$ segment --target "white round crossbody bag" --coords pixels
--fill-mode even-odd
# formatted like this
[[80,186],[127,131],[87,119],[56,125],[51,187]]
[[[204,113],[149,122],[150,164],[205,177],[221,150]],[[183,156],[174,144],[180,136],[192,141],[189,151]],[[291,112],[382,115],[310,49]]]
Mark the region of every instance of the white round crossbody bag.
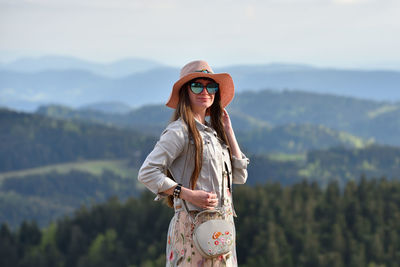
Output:
[[225,210],[225,191],[224,182],[227,177],[229,177],[229,173],[225,162],[226,171],[223,172],[221,207],[211,210],[204,210],[198,213],[193,220],[188,210],[185,199],[183,200],[184,208],[188,214],[190,219],[195,226],[194,231],[192,236],[194,244],[201,255],[207,258],[213,258],[230,253],[233,249],[235,245],[235,229],[233,221],[228,219]]

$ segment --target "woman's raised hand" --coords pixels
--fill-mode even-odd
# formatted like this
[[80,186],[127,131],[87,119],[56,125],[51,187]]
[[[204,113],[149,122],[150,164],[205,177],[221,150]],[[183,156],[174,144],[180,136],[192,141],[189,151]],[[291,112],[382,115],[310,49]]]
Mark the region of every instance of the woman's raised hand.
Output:
[[218,204],[218,199],[216,194],[215,193],[211,193],[201,190],[192,190],[188,189],[184,188],[186,189],[180,194],[182,194],[182,198],[190,202],[195,205],[204,209],[214,209]]
[[223,125],[225,129],[226,132],[228,132],[232,127],[230,118],[228,113],[226,109],[223,109],[222,119]]

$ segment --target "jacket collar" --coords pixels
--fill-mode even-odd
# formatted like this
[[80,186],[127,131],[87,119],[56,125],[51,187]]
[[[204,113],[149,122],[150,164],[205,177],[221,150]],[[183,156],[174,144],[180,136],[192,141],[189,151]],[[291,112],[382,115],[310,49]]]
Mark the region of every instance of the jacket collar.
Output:
[[205,124],[203,124],[195,118],[195,120],[196,126],[199,131],[203,131],[214,132],[214,130],[211,126],[209,122],[205,121]]

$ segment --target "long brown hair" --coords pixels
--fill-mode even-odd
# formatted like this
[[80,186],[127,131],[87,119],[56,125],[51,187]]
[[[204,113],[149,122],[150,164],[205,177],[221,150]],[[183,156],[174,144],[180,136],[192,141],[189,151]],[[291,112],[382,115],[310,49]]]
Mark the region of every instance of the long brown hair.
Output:
[[[193,113],[191,108],[188,89],[189,84],[192,80],[182,86],[179,92],[179,101],[171,120],[171,121],[175,121],[181,118],[185,123],[187,125],[189,138],[193,139],[194,145],[194,169],[190,179],[190,186],[192,190],[194,190],[202,167],[203,143],[202,137],[197,129]],[[228,144],[228,140],[222,123],[223,107],[221,106],[220,93],[218,90],[215,95],[213,104],[207,110],[210,115],[210,121],[211,125],[217,133],[218,137],[226,144]],[[173,196],[170,195],[167,200],[168,206],[173,207]],[[170,177],[172,177],[168,170],[166,174]],[[229,149],[230,159],[232,160],[231,152]],[[216,82],[214,80],[207,78],[201,78],[206,79]]]

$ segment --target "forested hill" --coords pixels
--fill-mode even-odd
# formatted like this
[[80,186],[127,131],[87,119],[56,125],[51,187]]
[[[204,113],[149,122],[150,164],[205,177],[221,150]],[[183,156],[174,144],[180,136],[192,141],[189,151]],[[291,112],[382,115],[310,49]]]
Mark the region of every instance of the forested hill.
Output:
[[[0,143],[0,221],[7,222],[14,228],[24,219],[34,219],[43,227],[56,218],[69,213],[83,204],[101,202],[112,196],[117,196],[122,199],[136,195],[143,190],[136,178],[138,168],[157,139],[130,129],[124,129],[114,126],[79,120],[50,118],[42,115],[13,112],[8,110],[0,110],[0,135],[4,141]],[[263,184],[267,182],[279,182],[284,186],[289,186],[303,180],[316,181],[323,187],[335,180],[342,188],[349,180],[357,180],[363,173],[368,178],[385,176],[389,179],[399,179],[400,167],[400,148],[374,145],[370,146],[360,139],[346,133],[335,132],[325,126],[288,124],[283,126],[270,127],[265,125],[246,132],[246,128],[237,130],[243,147],[250,159],[248,184]],[[148,123],[156,122],[157,109],[152,108],[144,109],[139,114],[148,115]],[[140,122],[140,115],[135,118]],[[342,146],[330,148],[337,145]]]
[[[238,186],[234,194],[235,209],[238,215],[236,220],[238,264],[242,267],[262,267],[266,266],[287,267],[341,267],[348,266],[355,267],[374,266],[397,267],[400,261],[400,206],[400,181],[375,180],[369,181],[364,179],[358,184],[349,181],[342,193],[336,183],[331,184],[323,191],[315,184],[302,183],[283,188],[278,184],[268,184],[255,187]],[[0,226],[0,266],[4,267],[27,266],[38,267],[71,266],[81,267],[150,266],[156,267],[165,266],[165,247],[169,222],[173,214],[172,209],[153,201],[154,195],[146,193],[139,198],[122,203],[115,199],[89,209],[81,207],[73,217],[61,219],[42,231],[35,223],[23,223],[16,231],[12,231],[5,225]],[[182,255],[185,262],[191,262],[191,252]]]
[[143,160],[154,144],[155,139],[132,130],[115,128],[100,124],[55,119],[35,114],[21,113],[4,109],[0,109],[0,134],[1,138],[0,147],[0,172],[22,169],[51,164],[65,162],[76,161],[84,159],[104,159],[131,158],[134,164],[140,164]]
[[281,92],[270,90],[255,92],[246,92],[237,95],[230,106],[232,110],[246,114],[256,119],[270,123],[272,125],[284,125],[288,123],[308,123],[317,125],[321,124],[325,126],[336,130],[345,131],[355,135],[367,138],[375,138],[376,142],[394,145],[400,145],[400,109],[400,103],[382,102],[325,94],[319,94],[286,90]]
[[[268,128],[290,124],[303,125],[301,124],[322,125],[336,131],[342,131],[368,140],[372,138],[379,143],[393,145],[400,145],[400,103],[382,102],[333,95],[312,93],[300,91],[291,91],[263,90],[255,92],[245,92],[237,94],[228,108],[236,130],[248,133],[261,128]],[[77,118],[128,127],[136,126],[146,129],[148,133],[159,133],[171,116],[173,110],[161,105],[144,106],[124,114],[115,114],[99,112],[92,110],[81,110],[58,106],[43,106],[36,112],[49,116],[63,118]]]
[[[345,132],[333,130],[322,125],[304,124],[290,124],[273,127],[266,122],[236,111],[232,111],[230,115],[234,125],[240,143],[245,151],[252,154],[281,152],[286,153],[304,153],[311,149],[317,149],[328,148],[334,146],[343,146],[352,148],[357,147],[362,147],[373,142],[373,140],[367,140]],[[78,110],[63,106],[52,106],[41,107],[36,113],[45,115],[50,117],[100,123],[133,129],[156,137],[157,138],[171,117],[171,109],[158,105],[145,106],[125,114],[106,113],[94,110]]]

